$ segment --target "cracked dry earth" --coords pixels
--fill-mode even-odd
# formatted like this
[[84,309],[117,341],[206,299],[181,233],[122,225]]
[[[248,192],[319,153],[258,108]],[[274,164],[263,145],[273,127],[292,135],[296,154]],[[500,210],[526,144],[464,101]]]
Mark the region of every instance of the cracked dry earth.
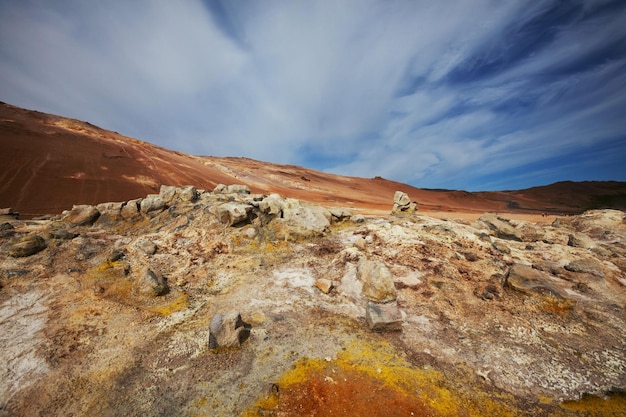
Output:
[[[77,416],[311,416],[315,415],[374,416],[624,416],[626,408],[626,228],[623,211],[592,211],[544,224],[514,221],[488,214],[475,221],[435,219],[421,214],[382,217],[356,216],[320,208],[297,209],[299,214],[322,213],[328,224],[291,224],[286,212],[301,203],[273,195],[274,206],[261,203],[270,197],[245,194],[203,192],[186,200],[171,198],[154,210],[137,205],[134,215],[121,215],[132,202],[97,206],[99,215],[85,220],[80,208],[48,220],[0,222],[0,416],[72,415]],[[383,264],[393,279],[393,292],[402,317],[401,332],[372,332],[366,323],[366,298],[358,266],[362,258]],[[236,310],[251,327],[251,335],[239,348],[209,349],[209,324],[214,314]],[[142,289],[142,272],[147,267],[166,279],[167,293],[158,296]],[[239,204],[246,214],[235,218],[218,209],[225,204]],[[315,286],[319,279],[331,280],[333,288],[326,294]],[[34,254],[19,252],[35,241]]]

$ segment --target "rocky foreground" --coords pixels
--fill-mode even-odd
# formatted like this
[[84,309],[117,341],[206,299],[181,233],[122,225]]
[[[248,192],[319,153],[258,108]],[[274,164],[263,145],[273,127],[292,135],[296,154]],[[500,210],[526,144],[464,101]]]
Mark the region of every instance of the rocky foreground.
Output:
[[344,209],[327,209],[276,195],[254,195],[244,186],[219,186],[210,193],[190,188],[161,187],[160,194],[126,202],[74,207],[63,215],[43,220],[20,221],[9,217],[0,221],[0,416],[70,415],[109,416],[221,415],[299,416],[304,415],[454,416],[623,415],[626,408],[626,227],[624,212],[612,210],[591,211],[545,224],[513,221],[488,213],[475,222],[434,219],[420,214],[402,195],[396,196],[393,215],[378,217],[353,215]]

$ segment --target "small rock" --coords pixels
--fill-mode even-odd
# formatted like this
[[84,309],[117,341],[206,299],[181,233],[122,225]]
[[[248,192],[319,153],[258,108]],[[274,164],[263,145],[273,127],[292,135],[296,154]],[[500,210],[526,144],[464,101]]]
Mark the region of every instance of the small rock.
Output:
[[397,331],[401,331],[403,321],[401,313],[396,302],[387,303],[385,304],[369,301],[366,308],[366,320],[369,330],[380,332]]
[[155,254],[157,250],[157,245],[152,242],[148,240],[144,239],[138,239],[133,246],[147,255],[151,255]]
[[407,194],[401,191],[396,191],[394,195],[392,214],[409,213],[414,213],[417,209],[417,204],[412,202]]
[[140,294],[155,297],[164,295],[169,292],[169,288],[167,284],[167,280],[159,273],[152,270],[147,267],[143,269],[137,282],[137,290]]
[[266,197],[261,201],[259,203],[259,209],[264,213],[271,215],[279,215],[282,211],[284,204],[284,199],[280,195],[276,194],[271,194]]
[[228,312],[214,315],[211,319],[210,323],[209,342],[209,348],[213,349],[220,348],[234,348],[239,347],[249,338],[250,334],[251,325],[242,320],[240,313],[236,312]]
[[46,247],[46,243],[44,239],[40,236],[36,235],[29,235],[18,239],[9,245],[8,250],[9,255],[13,257],[27,257],[37,253],[45,249]]
[[1,224],[0,225],[0,231],[13,230],[14,228],[9,222],[5,222]]
[[500,241],[496,240],[495,239],[492,243],[492,246],[497,250],[505,254],[510,254],[511,252],[510,248],[506,245]]
[[317,280],[316,280],[314,284],[317,288],[325,294],[328,294],[334,287],[334,286],[332,281],[327,279],[322,278]]
[[366,248],[366,242],[365,238],[361,237],[359,237],[354,244],[357,249],[364,251]]

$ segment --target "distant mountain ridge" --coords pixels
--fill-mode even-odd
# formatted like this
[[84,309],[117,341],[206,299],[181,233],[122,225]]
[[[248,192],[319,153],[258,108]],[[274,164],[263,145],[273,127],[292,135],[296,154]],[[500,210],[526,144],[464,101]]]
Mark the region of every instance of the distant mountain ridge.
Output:
[[60,213],[76,204],[94,204],[110,201],[125,201],[157,192],[161,185],[192,185],[200,189],[212,190],[219,183],[248,185],[254,193],[275,193],[323,205],[349,207],[365,210],[391,210],[394,191],[405,191],[425,211],[568,213],[575,214],[592,208],[610,208],[626,210],[626,182],[563,182],[516,191],[478,192],[421,189],[379,177],[369,179],[335,175],[297,166],[268,163],[245,158],[193,156],[170,150],[112,132],[82,121],[25,109],[2,103],[0,109],[0,208],[10,207],[24,218]]

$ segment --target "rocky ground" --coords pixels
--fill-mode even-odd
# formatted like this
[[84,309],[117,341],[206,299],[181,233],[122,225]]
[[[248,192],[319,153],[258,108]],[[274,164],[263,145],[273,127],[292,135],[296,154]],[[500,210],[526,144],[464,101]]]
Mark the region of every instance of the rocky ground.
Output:
[[199,192],[192,187],[162,187],[160,194],[126,202],[76,207],[60,216],[41,220],[0,219],[0,416],[83,415],[95,416],[236,415],[294,416],[307,415],[453,416],[626,415],[626,225],[623,211],[591,211],[541,224],[507,219],[489,213],[474,221],[431,218],[408,206],[389,216],[353,215],[345,209],[328,209],[275,195],[254,195],[244,186],[218,186],[213,192]]

